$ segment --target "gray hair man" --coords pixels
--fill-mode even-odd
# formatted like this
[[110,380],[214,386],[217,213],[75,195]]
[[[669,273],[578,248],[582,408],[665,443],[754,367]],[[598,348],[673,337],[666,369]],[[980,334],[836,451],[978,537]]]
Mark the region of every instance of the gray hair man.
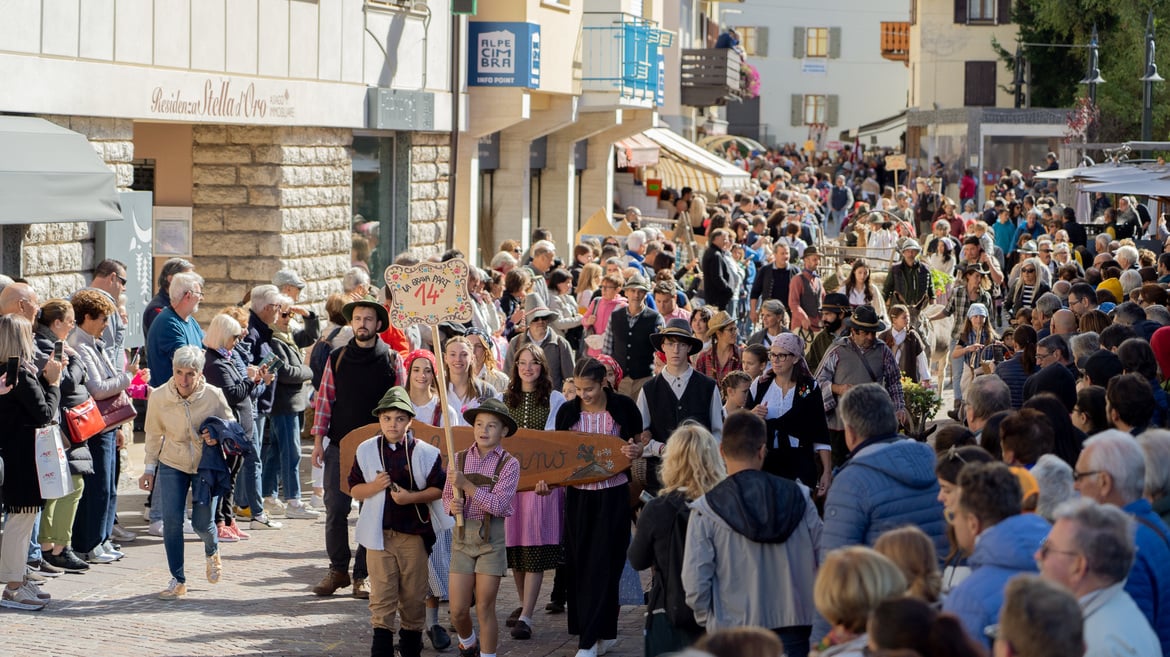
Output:
[[1134,436],[1119,430],[1112,429],[1096,434],[1087,440],[1074,468],[1075,487],[1082,497],[1118,507],[1137,520],[1136,542],[1137,554],[1125,584],[1125,590],[1133,599],[1157,634],[1164,654],[1170,654],[1170,581],[1163,576],[1165,564],[1170,563],[1170,528],[1159,518],[1143,495],[1145,484],[1145,463],[1143,451]]
[[1084,617],[1085,655],[1102,656],[1123,654],[1152,655],[1162,654],[1158,638],[1123,585],[1135,560],[1134,521],[1118,508],[1082,498],[1065,503],[1056,510],[1054,525],[1035,555],[1042,577],[1066,587],[1077,597]]
[[1010,387],[1000,377],[993,375],[975,377],[968,389],[966,402],[964,407],[968,429],[972,431],[978,439],[989,418],[999,412],[1012,410]]

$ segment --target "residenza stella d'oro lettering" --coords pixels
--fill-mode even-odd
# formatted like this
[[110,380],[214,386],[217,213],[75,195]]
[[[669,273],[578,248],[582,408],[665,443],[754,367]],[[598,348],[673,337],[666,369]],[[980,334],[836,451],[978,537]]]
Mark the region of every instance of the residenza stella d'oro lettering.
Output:
[[165,90],[160,85],[152,91],[151,112],[157,114],[233,118],[260,118],[271,117],[290,118],[294,116],[294,108],[291,104],[288,89],[264,98],[257,92],[255,83],[248,83],[241,91],[229,80],[214,81],[209,79],[204,82],[202,97],[185,96],[183,89]]

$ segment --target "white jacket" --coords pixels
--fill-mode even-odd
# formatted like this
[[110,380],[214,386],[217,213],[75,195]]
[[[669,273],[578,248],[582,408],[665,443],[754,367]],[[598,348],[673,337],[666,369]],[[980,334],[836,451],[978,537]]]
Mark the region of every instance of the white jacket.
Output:
[[1162,655],[1159,639],[1136,604],[1125,590],[1124,581],[1079,597],[1079,601],[1084,619],[1084,639],[1086,646],[1085,657],[1126,657],[1130,656],[1157,657]]
[[[367,498],[361,506],[355,532],[357,542],[368,549],[375,550],[383,550],[383,515],[386,491],[382,490]],[[426,479],[440,453],[439,449],[420,440],[413,440],[410,457],[411,467],[416,487],[420,490],[427,488]],[[379,442],[382,438],[379,434],[359,444],[354,458],[359,465],[366,482],[373,481],[381,467],[381,460],[379,452]],[[428,503],[432,528],[437,534],[454,526],[454,518],[445,512],[440,498]]]

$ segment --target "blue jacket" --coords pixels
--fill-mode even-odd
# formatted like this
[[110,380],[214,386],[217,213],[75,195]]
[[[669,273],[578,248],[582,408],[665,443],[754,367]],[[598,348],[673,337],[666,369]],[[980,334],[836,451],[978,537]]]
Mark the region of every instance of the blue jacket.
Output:
[[1135,518],[1137,554],[1124,588],[1146,617],[1161,643],[1163,655],[1170,654],[1170,573],[1166,572],[1170,560],[1170,529],[1153,510],[1151,504],[1146,499],[1140,499],[1122,508]]
[[203,449],[196,480],[192,492],[193,502],[203,504],[209,504],[213,498],[227,494],[232,490],[231,474],[224,453],[243,456],[254,455],[253,446],[243,427],[239,423],[212,416],[203,421],[199,428],[200,434],[205,428],[218,443],[217,447]]
[[1005,253],[1014,253],[1019,242],[1020,237],[1026,234],[1029,234],[1029,240],[1035,240],[1039,235],[1043,233],[1044,229],[1038,220],[1031,229],[1028,228],[1026,220],[1021,220],[1012,238],[1011,249]]
[[1012,241],[1016,233],[1016,227],[1014,223],[1010,221],[1003,223],[996,220],[992,226],[995,245],[1001,249],[1006,254],[1010,252],[1014,249],[1014,244]]
[[874,444],[864,447],[841,466],[835,476],[824,507],[824,527],[822,546],[825,552],[839,547],[853,545],[872,545],[881,534],[888,530],[909,524],[916,525],[932,538],[940,555],[947,552],[946,526],[942,505],[937,499],[939,488],[934,469],[936,459],[930,446],[900,437],[897,441]]
[[989,649],[990,641],[984,633],[985,626],[996,624],[1004,596],[1004,589],[1009,579],[1020,573],[1034,573],[1038,571],[1034,556],[1051,528],[1048,522],[1036,514],[1021,514],[1006,519],[989,528],[977,537],[973,552],[967,561],[973,572],[944,599],[943,611],[955,614],[962,622],[969,636]]
[[180,347],[190,345],[202,348],[204,333],[193,315],[184,321],[176,314],[172,306],[166,306],[152,323],[147,338],[147,355],[150,366],[152,383],[161,386],[173,377],[172,361],[174,354]]

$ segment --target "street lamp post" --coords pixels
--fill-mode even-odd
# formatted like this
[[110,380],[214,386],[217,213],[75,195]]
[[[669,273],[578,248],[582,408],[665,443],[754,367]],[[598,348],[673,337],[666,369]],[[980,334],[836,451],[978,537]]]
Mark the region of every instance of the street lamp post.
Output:
[[1155,58],[1154,14],[1152,8],[1148,15],[1147,27],[1145,37],[1145,75],[1140,79],[1143,83],[1143,108],[1141,132],[1143,141],[1148,142],[1152,140],[1152,119],[1153,83],[1165,81],[1158,73]]
[[1089,100],[1094,107],[1096,106],[1097,95],[1097,85],[1105,82],[1100,73],[1098,56],[1099,46],[1098,34],[1096,25],[1094,25],[1092,31],[1089,46],[1090,53],[1086,77],[1079,82],[1088,85]]

